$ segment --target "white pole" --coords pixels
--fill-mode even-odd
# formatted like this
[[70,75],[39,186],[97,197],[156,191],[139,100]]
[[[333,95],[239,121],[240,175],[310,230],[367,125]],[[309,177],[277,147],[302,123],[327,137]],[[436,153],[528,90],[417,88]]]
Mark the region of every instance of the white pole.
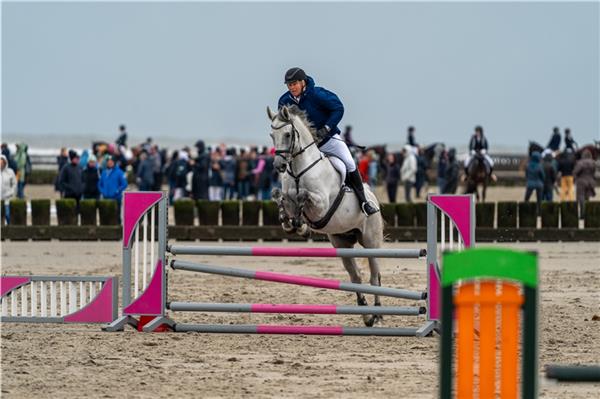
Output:
[[89,301],[87,302],[91,303],[95,296],[95,282],[89,282]]
[[13,316],[17,316],[17,305],[18,301],[17,294],[18,291],[14,290],[16,291],[12,291],[7,297],[10,297],[11,301],[11,315]]
[[37,316],[37,295],[36,284],[32,280],[31,285],[31,316],[33,317]]
[[450,222],[449,231],[450,239],[449,237],[450,248],[451,252],[454,248],[454,232],[455,226],[453,222]]
[[8,314],[8,306],[7,301],[8,299],[5,295],[5,297],[1,299],[2,303],[2,316],[7,316]]
[[441,252],[443,253],[445,249],[445,215],[442,211],[438,211],[440,212],[441,220]]
[[27,316],[27,304],[28,306],[27,297],[27,290],[24,285],[21,288],[21,296],[22,300],[21,305],[21,315],[23,316]]
[[56,284],[53,280],[51,283],[50,281],[50,298],[51,316],[56,318],[57,314],[56,291]]
[[47,317],[47,288],[45,282],[41,281],[40,280],[40,285],[41,299],[40,304],[41,316],[43,317]]
[[65,282],[61,281],[59,286],[60,290],[60,315],[63,316],[67,314],[67,297],[66,293]]
[[74,313],[77,309],[77,291],[76,286],[73,282],[69,282],[69,309],[69,313]]
[[156,208],[152,207],[150,213],[151,211],[151,218],[150,239],[150,274],[152,278],[152,276],[154,272],[154,268],[155,250],[154,246],[155,224],[155,209]]
[[147,217],[147,212],[143,217],[143,223],[142,221],[143,229],[143,259],[142,263],[143,267],[142,272],[142,286],[144,290],[146,287],[147,265],[147,249],[148,239],[147,235],[148,231],[147,226],[148,228]]
[[139,227],[138,225],[135,229],[135,239],[134,243],[135,247],[134,252],[134,299],[137,298],[138,294],[138,290],[139,268]]
[[80,294],[79,307],[80,309],[83,308],[86,302],[86,289],[85,284],[82,280],[79,285],[80,285]]

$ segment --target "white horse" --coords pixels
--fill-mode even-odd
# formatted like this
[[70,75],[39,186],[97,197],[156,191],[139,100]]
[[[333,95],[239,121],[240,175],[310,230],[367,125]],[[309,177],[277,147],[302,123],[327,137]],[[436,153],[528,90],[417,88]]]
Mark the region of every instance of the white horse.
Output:
[[[272,195],[279,207],[279,216],[283,229],[289,233],[295,232],[306,237],[312,231],[326,234],[335,248],[352,248],[357,242],[366,248],[380,248],[383,241],[383,222],[380,211],[368,217],[361,211],[360,204],[354,192],[343,185],[344,177],[334,167],[332,163],[317,147],[318,140],[315,132],[303,111],[296,106],[284,107],[277,114],[267,107],[268,116],[271,121],[272,137],[275,149],[274,166],[281,175],[282,188],[273,190]],[[341,259],[353,283],[361,283],[360,271],[353,257]],[[371,285],[381,286],[379,266],[376,258],[368,258]],[[363,315],[366,326],[381,325],[383,320],[381,315]],[[368,186],[364,185],[367,199],[378,205],[377,199]],[[363,306],[369,305],[363,293],[357,293],[357,304]],[[374,306],[381,306],[380,298],[375,295]]]

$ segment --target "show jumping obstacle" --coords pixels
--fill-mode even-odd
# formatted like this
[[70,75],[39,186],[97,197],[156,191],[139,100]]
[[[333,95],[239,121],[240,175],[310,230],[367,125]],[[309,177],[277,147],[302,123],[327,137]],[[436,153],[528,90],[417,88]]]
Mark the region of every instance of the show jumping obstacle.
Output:
[[[106,331],[121,331],[127,324],[138,326],[138,318],[153,319],[143,326],[143,331],[154,331],[165,324],[175,331],[193,331],[211,333],[282,334],[414,336],[426,336],[439,327],[441,293],[439,260],[444,250],[460,250],[474,245],[475,221],[474,197],[470,195],[429,195],[427,205],[427,250],[382,249],[235,247],[203,247],[199,246],[167,245],[167,216],[168,198],[163,192],[126,192],[123,198],[123,307],[122,316],[106,327]],[[237,304],[169,302],[167,296],[167,255],[173,269],[298,285],[426,301],[425,306],[413,307],[384,307],[286,304]],[[196,255],[261,256],[314,257],[360,257],[417,258],[427,256],[427,287],[425,292],[413,291],[300,276],[206,265],[177,260],[175,255]],[[194,325],[177,323],[166,315],[170,311],[231,312],[323,314],[380,314],[416,316],[425,315],[428,320],[419,328],[393,328],[371,327],[255,325]],[[438,218],[441,223],[438,230]]]
[[43,276],[0,276],[1,313],[0,322],[47,323],[111,323],[118,315],[118,277]]

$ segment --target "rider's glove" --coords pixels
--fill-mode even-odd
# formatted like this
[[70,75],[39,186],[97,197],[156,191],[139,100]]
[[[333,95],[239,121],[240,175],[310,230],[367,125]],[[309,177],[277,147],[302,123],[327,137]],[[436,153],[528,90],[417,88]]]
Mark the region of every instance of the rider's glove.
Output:
[[329,129],[326,125],[322,128],[317,130],[316,134],[318,139],[321,140],[325,139],[328,135],[329,133]]

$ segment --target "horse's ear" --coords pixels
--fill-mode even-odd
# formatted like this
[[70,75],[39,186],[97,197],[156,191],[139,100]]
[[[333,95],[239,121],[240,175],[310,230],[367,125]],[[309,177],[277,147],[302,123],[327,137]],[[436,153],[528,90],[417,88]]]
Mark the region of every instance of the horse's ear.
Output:
[[281,116],[282,116],[284,120],[288,121],[290,120],[290,116],[288,107],[287,106],[283,106],[281,109]]
[[276,113],[275,113],[271,110],[269,106],[267,106],[267,113],[268,117],[272,122],[276,116]]

